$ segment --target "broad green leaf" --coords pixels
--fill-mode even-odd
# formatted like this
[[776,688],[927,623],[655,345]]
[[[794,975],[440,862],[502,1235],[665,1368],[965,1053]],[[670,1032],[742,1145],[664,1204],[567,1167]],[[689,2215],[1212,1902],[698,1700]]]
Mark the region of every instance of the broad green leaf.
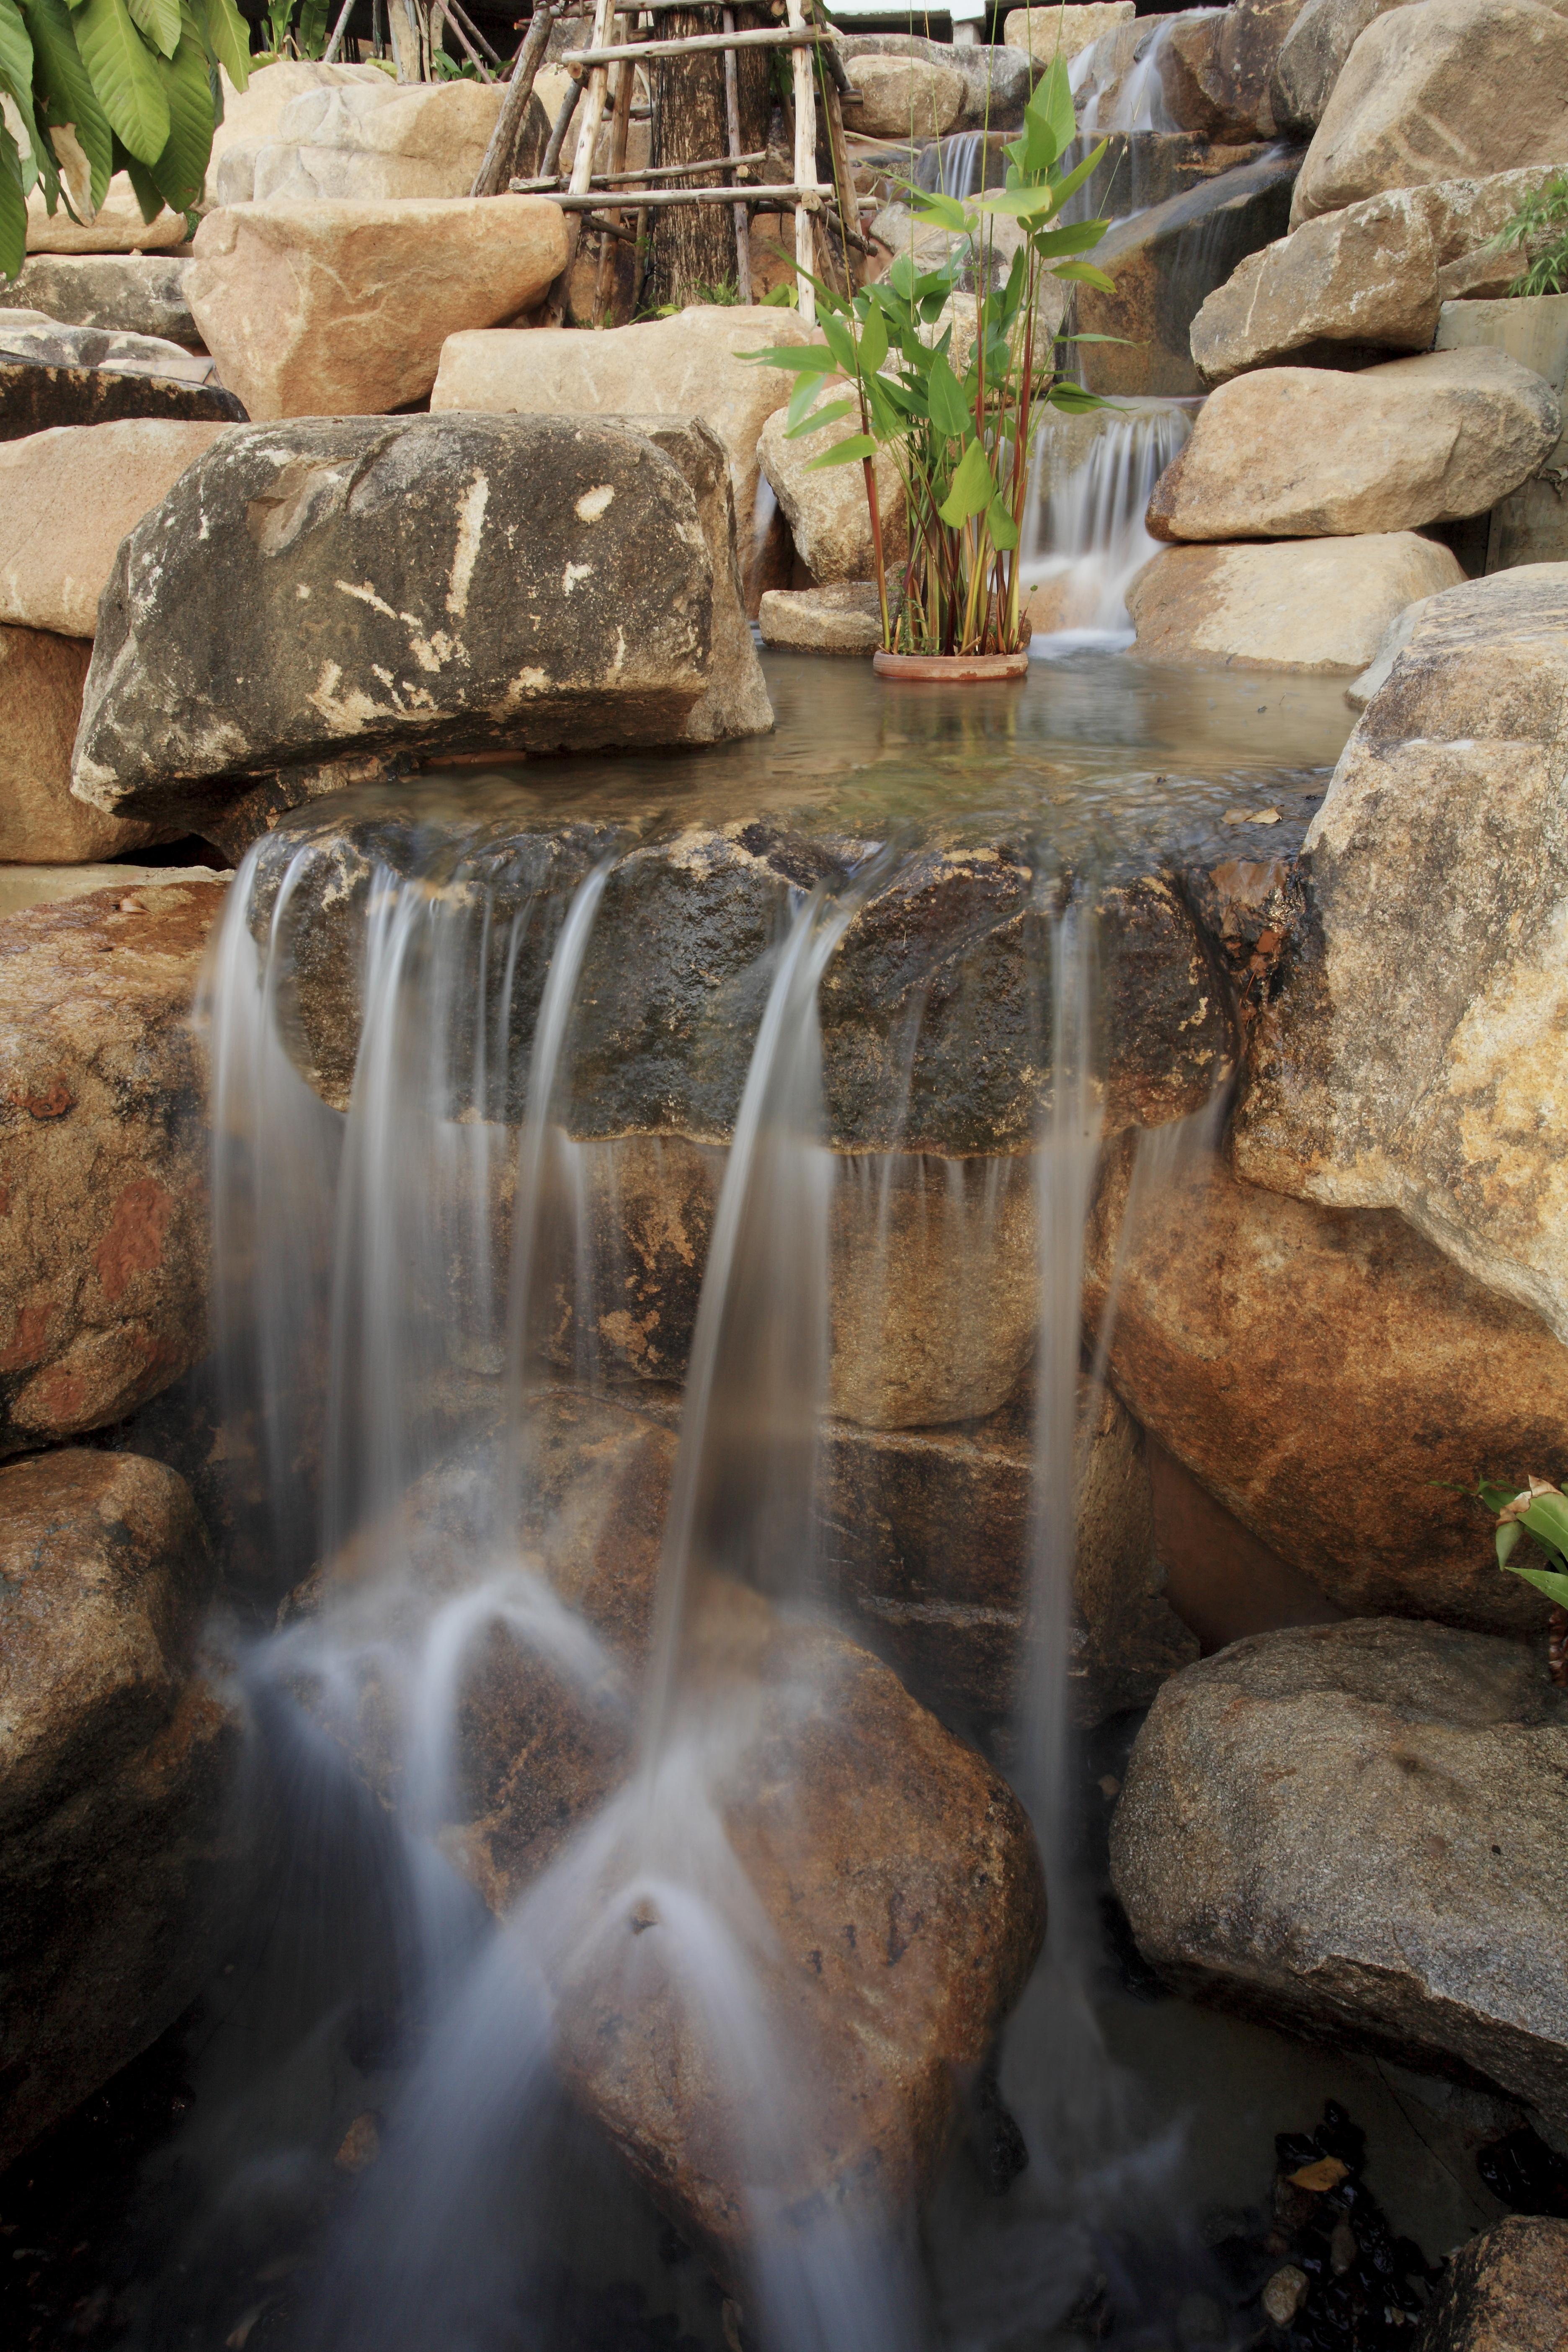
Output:
[[944,354],[939,352],[933,357],[927,379],[928,412],[938,431],[951,437],[962,437],[973,429],[972,410]]
[[870,436],[862,434],[851,436],[810,459],[805,470],[818,470],[862,460],[876,456],[877,443]]
[[854,341],[847,323],[842,317],[818,319],[823,335],[839,373],[853,378],[857,372]]
[[1568,1555],[1568,1501],[1557,1495],[1538,1495],[1523,1515],[1522,1524],[1532,1538],[1545,1548],[1560,1555]]
[[124,0],[81,0],[73,19],[79,48],[102,110],[131,156],[146,166],[155,163],[170,139],[170,107],[152,52],[133,26]]
[[1042,114],[1054,141],[1055,151],[1049,161],[1055,163],[1076,136],[1077,126],[1068,64],[1058,51],[1031,101],[1031,111],[1037,101],[1040,102]]
[[1068,414],[1079,414],[1102,408],[1110,404],[1100,396],[1069,380],[1059,379],[1053,383],[1045,396],[1048,404]]
[[822,393],[828,380],[824,374],[801,375],[797,382],[788,406],[785,432],[793,432],[805,419]]
[[33,47],[27,27],[14,0],[0,0],[0,88],[10,95],[26,127],[35,158],[42,143],[35,116],[33,100],[34,68]]
[[1004,552],[1016,549],[1019,538],[1018,527],[999,496],[992,501],[987,512],[986,526],[993,544]]
[[166,58],[172,58],[178,46],[182,28],[178,0],[127,0],[127,6],[132,21],[146,38]]
[[0,273],[11,279],[18,275],[26,259],[26,208],[22,182],[22,165],[19,151],[7,127],[0,121]]
[[1084,160],[1068,173],[1051,183],[1051,192],[1055,207],[1058,209],[1067,203],[1091,176],[1107,152],[1108,142],[1102,140]]
[[1105,292],[1115,292],[1114,279],[1093,265],[1083,261],[1060,263],[1052,273],[1060,279],[1087,283]]
[[785,437],[792,440],[817,431],[842,419],[852,413],[856,405],[851,400],[845,399],[830,403],[826,408],[814,410],[798,424],[786,427]]
[[88,162],[90,175],[89,211],[94,214],[104,200],[112,169],[112,135],[109,122],[93,91],[90,79],[79,50],[74,26],[65,0],[22,0],[22,8],[33,43],[36,62],[35,89],[42,105],[47,127],[70,130]]
[[961,200],[937,192],[921,191],[914,218],[925,225],[941,226],[955,233],[964,233],[972,224],[964,205]]
[[999,215],[1023,221],[1048,216],[1053,208],[1051,194],[1044,185],[1010,190],[987,190],[974,200],[976,212],[984,215]]
[[948,496],[936,509],[942,520],[954,529],[985,510],[996,494],[985,450],[978,440],[970,441],[950,483]]
[[187,17],[187,28],[172,59],[156,59],[169,108],[171,131],[165,148],[151,169],[153,180],[172,210],[191,210],[201,203],[213,138],[212,104],[205,54],[193,23]]
[[130,152],[117,136],[115,145],[116,170],[124,172],[130,179],[144,221],[151,223],[163,209],[163,198],[148,167]]
[[1500,1567],[1508,1568],[1511,1552],[1517,1548],[1522,1532],[1518,1522],[1510,1521],[1496,1529],[1495,1547]]
[[835,372],[836,363],[831,352],[824,342],[816,344],[773,347],[736,354],[742,358],[795,373],[808,373],[826,377]]
[[1550,1570],[1510,1566],[1509,1572],[1518,1575],[1559,1606],[1568,1609],[1568,1575]]
[[205,22],[206,43],[210,55],[224,68],[236,90],[242,93],[247,86],[249,68],[248,29],[232,0],[203,0],[202,12]]
[[1031,233],[1031,242],[1036,252],[1043,258],[1088,251],[1100,242],[1110,225],[1107,221],[1098,219]]
[[882,365],[887,356],[889,342],[887,320],[879,307],[871,306],[867,312],[859,338],[859,353],[861,371],[867,374],[875,373]]

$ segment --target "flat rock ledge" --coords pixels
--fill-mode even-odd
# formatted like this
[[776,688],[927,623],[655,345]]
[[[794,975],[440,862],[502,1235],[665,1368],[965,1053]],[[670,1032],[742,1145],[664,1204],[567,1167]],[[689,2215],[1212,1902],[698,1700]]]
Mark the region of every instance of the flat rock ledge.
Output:
[[1371,1619],[1252,1636],[1164,1684],[1139,1736],[1111,1832],[1112,1879],[1143,1956],[1175,1986],[1303,2031],[1487,2079],[1534,2106],[1556,2126],[1568,2123],[1568,1927],[1561,1895],[1568,1847],[1568,1696],[1548,1682],[1543,1649],[1421,1622]]

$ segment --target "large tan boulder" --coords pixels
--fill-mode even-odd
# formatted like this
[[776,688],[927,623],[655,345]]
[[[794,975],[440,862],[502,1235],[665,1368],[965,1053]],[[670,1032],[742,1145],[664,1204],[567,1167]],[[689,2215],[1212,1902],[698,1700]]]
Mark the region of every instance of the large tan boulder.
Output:
[[[305,91],[284,108],[273,139],[254,148],[250,194],[258,202],[375,201],[410,197],[468,197],[500,113],[503,87],[463,80],[403,87],[384,79],[375,87],[321,88]],[[534,151],[541,154],[549,130],[542,107],[530,103]],[[245,200],[226,191],[240,162],[237,155],[226,169],[224,201]]]
[[1107,33],[1135,20],[1135,0],[1071,0],[1068,5],[1017,8],[1008,12],[1003,22],[1003,44],[1022,51],[1037,66],[1047,67],[1058,54],[1068,63]]
[[1278,129],[1270,105],[1274,69],[1283,44],[1303,5],[1303,0],[1231,0],[1231,5],[1214,12],[1197,10],[1177,16],[1159,47],[1155,65],[1167,114],[1175,128],[1225,143],[1272,138]]
[[810,341],[813,331],[792,311],[765,307],[690,307],[674,318],[640,322],[603,334],[562,329],[456,334],[445,347],[431,399],[432,412],[466,409],[579,415],[651,415],[699,416],[716,432],[729,457],[738,525],[744,540],[752,527],[758,478],[757,441],[769,416],[787,404],[795,384],[791,373],[748,360],[744,354],[763,348]]
[[[249,178],[255,150],[277,138],[282,115],[295,99],[310,90],[328,88],[396,88],[395,78],[386,67],[377,64],[280,58],[250,73],[245,92],[237,91],[226,70],[220,68],[225,119],[215,130],[206,181],[208,205],[250,200],[253,192]],[[242,152],[246,160],[237,174],[230,160]]]
[[1562,424],[1558,396],[1545,380],[1491,346],[1424,353],[1348,373],[1300,367],[1260,370],[1233,379],[1209,396],[1184,448],[1162,476],[1150,500],[1147,526],[1156,538],[1185,541],[1387,533],[1482,513],[1534,473],[1557,441]]
[[1429,351],[1443,301],[1467,295],[1502,294],[1519,273],[1522,257],[1499,246],[1499,232],[1523,202],[1553,175],[1554,166],[1538,164],[1485,178],[1445,181],[1386,192],[1300,224],[1288,236],[1245,257],[1224,284],[1207,295],[1191,325],[1191,353],[1205,381],[1214,383],[1323,344]]
[[1420,0],[1376,16],[1361,33],[1339,76],[1296,182],[1292,224],[1394,189],[1463,176],[1486,176],[1533,163],[1568,162],[1568,14],[1537,0]]
[[[758,463],[789,525],[796,552],[819,584],[868,581],[875,578],[874,552],[864,470],[858,464],[816,468],[811,461],[859,429],[854,415],[836,425],[793,441],[787,437],[788,408],[776,411],[764,424],[757,446]],[[874,466],[885,558],[889,572],[903,561],[909,543],[902,479],[889,453],[879,451]]]
[[1258,1026],[1237,1129],[1238,1166],[1256,1181],[1328,1204],[1397,1209],[1472,1277],[1531,1309],[1568,1342],[1568,1091],[1562,1045],[1568,994],[1562,940],[1568,916],[1558,837],[1568,723],[1568,563],[1529,565],[1457,586],[1426,604],[1351,738],[1305,841],[1281,981]]
[[[1131,1412],[1239,1523],[1351,1612],[1415,1614],[1496,1632],[1541,1624],[1540,1598],[1497,1569],[1485,1513],[1443,1481],[1463,1487],[1492,1465],[1552,1477],[1568,1465],[1568,1351],[1532,1312],[1489,1291],[1394,1213],[1326,1208],[1237,1180],[1223,1158],[1204,1153],[1182,1167],[1126,1229],[1110,1378]],[[1122,1145],[1109,1165],[1090,1227],[1087,1314],[1091,1330],[1114,1275],[1127,1210],[1131,1149]]]
[[[1465,2067],[1539,2109],[1560,2130],[1568,2121],[1568,1929],[1558,1896],[1563,1836],[1561,1790],[1568,1764],[1568,1695],[1551,1686],[1541,1650],[1436,1626],[1373,1621],[1268,1633],[1236,1643],[1165,1684],[1138,1737],[1110,1832],[1110,1875],[1142,1952],[1170,1982],[1340,2043],[1359,2042],[1447,2072]],[[1510,2333],[1491,2339],[1498,2349],[1562,2340],[1559,2305],[1555,2337]]]
[[566,226],[560,209],[541,197],[508,195],[476,201],[465,198],[238,206],[209,214],[201,226],[184,290],[194,316],[224,378],[255,420],[328,414],[381,415],[430,393],[447,337],[514,317],[539,299],[567,259]]
[[1338,77],[1356,41],[1368,24],[1391,6],[1409,5],[1409,0],[1306,0],[1279,48],[1270,89],[1270,108],[1278,130],[1309,137],[1321,121]]
[[207,1241],[206,1145],[200,1073],[189,1019],[208,933],[228,877],[107,889],[67,903],[36,905],[0,922],[0,1198],[5,1203],[5,1248],[0,1254],[0,1454],[56,1442],[119,1420],[180,1375],[205,1352]]
[[1425,2352],[1560,2352],[1564,2309],[1568,2309],[1568,2221],[1515,2214],[1508,2216],[1451,2253],[1422,2327]]
[[152,826],[116,819],[71,798],[69,789],[71,760],[90,649],[81,641],[35,629],[0,625],[0,862],[50,863],[111,858],[154,838]]
[[212,1592],[212,1567],[200,1519],[184,1483],[163,1465],[130,1454],[68,1449],[0,1467],[0,1588],[5,1594],[5,1639],[0,1645],[0,2164],[10,2166],[21,2149],[153,2042],[193,2000],[217,1958],[232,1901],[233,1829],[226,1804],[242,1743],[237,1717],[200,1676],[195,1647]]
[[842,110],[845,128],[853,134],[874,139],[931,139],[952,129],[963,109],[966,92],[965,78],[952,67],[930,58],[872,55],[856,58],[853,79],[858,97],[845,100]]
[[73,219],[61,200],[51,217],[41,186],[34,187],[27,203],[26,249],[29,254],[104,254],[163,251],[187,243],[188,229],[184,215],[163,208],[150,224],[144,221],[130,176],[121,171],[111,177],[102,205],[90,220]]
[[1351,673],[1371,663],[1390,621],[1409,603],[1463,581],[1463,571],[1450,551],[1411,531],[1388,534],[1218,546],[1172,547],[1155,557],[1133,580],[1127,597],[1139,656],[1151,662]]
[[183,473],[227,428],[222,425],[157,419],[130,419],[89,426],[58,427],[0,445],[0,621],[90,640],[97,630],[99,603],[121,542]]

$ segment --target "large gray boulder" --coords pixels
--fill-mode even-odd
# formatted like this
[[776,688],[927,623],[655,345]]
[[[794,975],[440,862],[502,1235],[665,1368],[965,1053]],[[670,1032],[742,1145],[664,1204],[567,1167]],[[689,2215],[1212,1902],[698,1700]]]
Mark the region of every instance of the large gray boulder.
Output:
[[66,1449],[0,1468],[0,1589],[5,1596],[5,1641],[0,1644],[0,2164],[8,2166],[25,2147],[155,2040],[193,2000],[216,1958],[230,1915],[226,1866],[234,1858],[227,1801],[242,1738],[235,1714],[200,1677],[195,1645],[213,1583],[206,1541],[189,1491],[171,1469],[134,1455]]
[[1463,175],[1484,176],[1532,163],[1568,160],[1568,15],[1538,0],[1422,0],[1378,16],[1363,31],[1342,70],[1304,161],[1293,198],[1292,222],[1332,211],[1387,190]]
[[1562,1793],[1568,1769],[1568,1695],[1551,1685],[1542,1649],[1436,1626],[1373,1619],[1250,1636],[1165,1683],[1136,1741],[1111,1832],[1111,1878],[1144,1958],[1177,1986],[1336,2041],[1348,2038],[1422,2063],[1460,2062],[1541,2110],[1560,2126],[1568,2122],[1568,1925],[1560,1895],[1568,1843]]
[[1538,564],[1462,584],[1430,598],[1347,744],[1298,863],[1279,982],[1252,1030],[1248,1081],[1236,1124],[1237,1169],[1253,1181],[1336,1206],[1394,1208],[1478,1280],[1534,1309],[1560,1339],[1568,1338],[1568,1109],[1561,1035],[1568,1011],[1563,776],[1568,759],[1568,564]]
[[118,814],[179,815],[199,830],[221,822],[245,794],[268,813],[343,782],[450,752],[703,741],[766,730],[773,718],[742,604],[729,476],[718,439],[697,421],[465,416],[316,419],[248,428],[211,447],[129,535],[102,601],[72,781],[78,795]]
[[1309,136],[1318,127],[1341,71],[1363,29],[1389,7],[1409,5],[1409,0],[1307,0],[1285,36],[1275,62],[1269,95],[1271,112],[1278,130]]
[[[913,35],[858,33],[845,37],[841,52],[850,67],[858,57],[918,56],[957,71],[965,86],[960,111],[952,128],[956,131],[1016,130],[1040,67],[1016,45],[976,43],[963,47]],[[1036,23],[1047,21],[1042,11]]]
[[1216,10],[1195,9],[1175,18],[1157,52],[1157,68],[1166,112],[1176,128],[1230,143],[1273,137],[1278,130],[1270,100],[1275,67],[1283,44],[1301,9],[1304,0],[1231,0],[1231,5]]
[[1443,301],[1465,296],[1503,294],[1521,270],[1521,255],[1499,244],[1499,233],[1523,201],[1554,175],[1553,165],[1537,164],[1488,177],[1438,181],[1419,187],[1392,189],[1300,224],[1289,236],[1244,257],[1226,282],[1206,296],[1191,326],[1191,353],[1204,381],[1214,383],[1299,353],[1311,360],[1353,363],[1367,350],[1430,350]]
[[1221,386],[1204,405],[1191,436],[1157,484],[1148,509],[1148,527],[1156,537],[1183,542],[1396,532],[1484,512],[1533,474],[1557,441],[1562,424],[1558,397],[1545,380],[1489,345],[1391,361],[1356,373],[1280,367],[1244,374]]
[[167,254],[34,254],[29,256],[15,281],[0,285],[0,309],[31,309],[64,324],[168,341],[182,346],[198,346],[200,339],[183,293],[185,257]]

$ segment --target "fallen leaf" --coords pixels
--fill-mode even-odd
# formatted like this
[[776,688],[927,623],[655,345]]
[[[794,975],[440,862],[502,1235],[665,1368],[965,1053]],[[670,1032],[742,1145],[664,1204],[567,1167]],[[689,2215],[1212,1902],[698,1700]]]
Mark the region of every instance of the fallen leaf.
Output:
[[1314,2193],[1324,2192],[1335,2187],[1348,2176],[1349,2167],[1340,2159],[1332,2157],[1325,2157],[1287,2176],[1291,2185]]
[[374,2115],[367,2112],[355,2118],[350,2125],[334,2158],[336,2168],[352,2174],[360,2173],[375,2160],[380,2151],[379,2129]]

